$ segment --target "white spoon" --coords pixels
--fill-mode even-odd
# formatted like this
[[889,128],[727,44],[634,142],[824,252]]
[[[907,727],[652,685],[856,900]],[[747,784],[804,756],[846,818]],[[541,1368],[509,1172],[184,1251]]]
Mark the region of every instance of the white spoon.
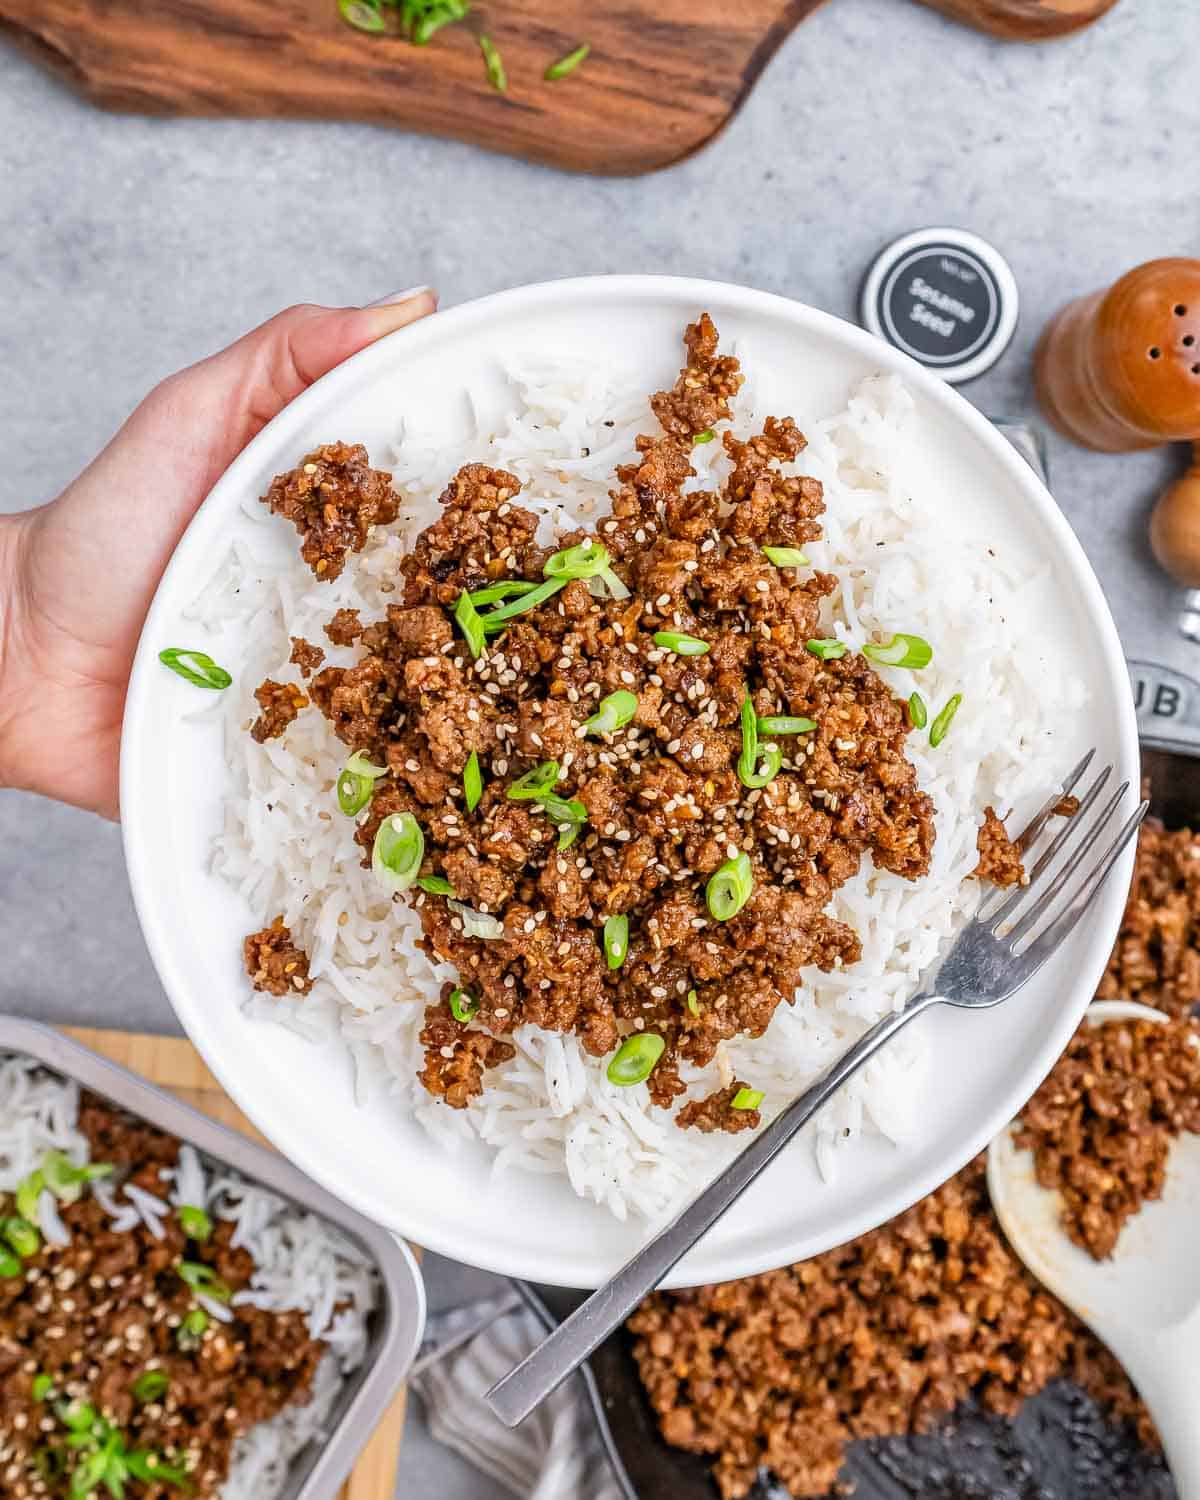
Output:
[[[1014,1148],[1011,1125],[989,1148],[988,1183],[991,1200],[1009,1242],[1032,1273],[1094,1331],[1123,1365],[1156,1422],[1180,1500],[1200,1499],[1200,1136],[1184,1133],[1172,1143],[1163,1198],[1147,1204],[1126,1223],[1113,1256],[1102,1263],[1069,1240],[1061,1227],[1059,1195],[1036,1184],[1032,1153]],[[1130,1001],[1093,1003],[1087,1015],[1094,1025],[1117,1019],[1169,1020],[1163,1013]]]

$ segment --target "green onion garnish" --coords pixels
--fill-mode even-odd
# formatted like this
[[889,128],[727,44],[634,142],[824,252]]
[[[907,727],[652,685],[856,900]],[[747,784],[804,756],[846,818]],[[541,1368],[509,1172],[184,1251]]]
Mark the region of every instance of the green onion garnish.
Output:
[[187,1350],[195,1347],[209,1326],[209,1316],[203,1308],[192,1308],[182,1319],[177,1332],[177,1343],[181,1349]]
[[800,567],[808,564],[809,560],[806,554],[799,548],[774,546],[764,546],[762,550],[764,554],[773,565],[780,568]]
[[665,1040],[655,1033],[637,1033],[625,1039],[608,1065],[606,1076],[613,1085],[627,1087],[643,1082],[653,1070],[665,1049]]
[[863,654],[876,663],[907,668],[920,669],[928,665],[933,655],[932,647],[921,637],[909,634],[897,633],[888,642],[881,644],[868,642],[863,648]]
[[34,1224],[24,1217],[9,1217],[0,1222],[0,1235],[12,1250],[25,1259],[35,1256],[40,1248],[40,1235]]
[[611,558],[607,549],[594,538],[588,541],[555,553],[544,564],[543,571],[545,578],[588,579],[601,574],[610,566]]
[[74,1432],[88,1431],[96,1423],[98,1414],[94,1406],[87,1402],[80,1401],[60,1402],[55,1409],[55,1414],[62,1425]]
[[221,667],[206,653],[188,648],[168,648],[159,653],[159,661],[185,680],[200,687],[215,690],[221,690],[230,686],[233,680],[231,674]]
[[510,785],[505,792],[509,800],[540,800],[552,790],[558,779],[559,773],[558,761],[548,760],[527,772]]
[[449,1005],[454,1018],[462,1024],[468,1024],[477,1013],[480,1007],[480,1000],[467,991],[461,988],[454,988],[449,998]]
[[692,1015],[698,1017],[700,1013],[700,1009],[697,991],[693,988],[687,992],[686,1000],[687,1008]]
[[21,1260],[13,1253],[0,1245],[0,1279],[12,1279],[23,1275],[23,1268]]
[[714,430],[710,428],[693,435],[692,441],[694,445],[699,445],[706,444],[714,440],[716,435]]
[[760,788],[768,784],[778,773],[782,764],[782,752],[774,745],[759,745],[757,731],[757,719],[751,698],[747,693],[743,701],[741,711],[742,749],[738,763],[738,776],[744,785],[752,789]]
[[417,880],[424,855],[425,843],[421,827],[411,813],[405,812],[384,818],[375,837],[372,852],[372,870],[379,884],[390,893],[402,892],[410,888]]
[[81,1195],[84,1184],[111,1176],[115,1168],[109,1163],[93,1163],[80,1167],[75,1166],[65,1154],[59,1151],[49,1151],[43,1159],[41,1173],[45,1184],[57,1198],[66,1203],[74,1203]]
[[131,1389],[134,1397],[139,1403],[148,1403],[156,1400],[165,1393],[169,1386],[169,1377],[162,1369],[145,1370],[133,1384]]
[[464,20],[471,8],[467,0],[386,0],[392,4],[399,3],[402,27],[414,45],[426,45],[435,33],[446,25]]
[[481,34],[478,39],[481,52],[484,59],[488,80],[496,91],[503,92],[507,91],[507,77],[499,50],[486,34]]
[[566,850],[576,841],[582,825],[575,823],[565,823],[560,826],[557,848],[560,852]]
[[483,619],[478,613],[469,593],[463,591],[457,600],[454,611],[454,617],[474,658],[477,659],[483,654],[486,647],[486,637]]
[[386,28],[384,19],[379,8],[379,0],[338,0],[339,10],[343,20],[355,28],[365,32],[377,34],[384,32]]
[[653,639],[656,645],[682,656],[700,656],[705,654],[711,649],[709,643],[699,638],[686,634],[668,631],[655,632]]
[[736,1110],[753,1110],[758,1108],[764,1097],[763,1091],[749,1088],[740,1088],[734,1096],[731,1102],[731,1107]]
[[204,1295],[221,1302],[228,1302],[232,1296],[232,1290],[216,1273],[211,1267],[204,1263],[188,1261],[180,1261],[176,1268],[179,1275],[192,1291]]
[[553,793],[547,793],[538,799],[539,804],[553,823],[560,827],[564,825],[578,829],[587,821],[587,808],[579,799],[565,799]]
[[805,648],[812,654],[825,661],[838,659],[845,656],[849,649],[846,644],[836,639],[828,638],[808,640]]
[[908,700],[908,706],[910,721],[914,728],[919,729],[925,727],[928,718],[926,705],[920,694],[914,690]]
[[629,921],[625,914],[617,914],[606,919],[603,930],[603,945],[608,969],[614,970],[622,966],[628,954],[629,936]]
[[416,883],[419,888],[431,894],[439,895],[454,896],[455,892],[449,880],[439,875],[419,877]]
[[587,734],[610,734],[628,724],[636,715],[639,700],[634,693],[624,690],[618,690],[606,696],[600,701],[597,712],[584,722],[583,728]]
[[949,700],[933,721],[929,731],[929,741],[931,746],[935,748],[943,741],[950,728],[954,718],[962,701],[962,693],[956,693]]
[[548,66],[545,71],[544,78],[548,81],[556,81],[569,75],[586,59],[590,51],[590,44],[584,43]]
[[188,1238],[199,1243],[204,1243],[211,1237],[213,1226],[211,1218],[203,1208],[195,1205],[181,1205],[178,1210],[178,1217],[181,1227]]
[[502,629],[509,620],[540,606],[566,585],[567,578],[558,577],[547,579],[519,597],[479,616],[486,631],[490,634]]
[[706,903],[711,915],[718,921],[730,921],[745,905],[753,892],[753,878],[749,858],[743,850],[734,857],[729,859],[714,872],[706,886]]
[[456,900],[448,900],[448,908],[460,919],[466,936],[488,941],[504,938],[504,926],[500,919],[491,914],[480,912]]
[[792,734],[807,733],[817,728],[816,722],[805,717],[780,715],[758,718],[757,729],[760,734],[768,735],[773,734]]
[[28,1221],[36,1222],[38,1218],[38,1205],[41,1193],[45,1187],[45,1179],[42,1170],[37,1170],[19,1182],[15,1195],[18,1214]]
[[124,1455],[123,1462],[129,1473],[146,1484],[169,1484],[187,1490],[190,1486],[189,1472],[181,1466],[168,1464],[153,1450],[135,1450]]
[[463,773],[463,783],[466,806],[469,812],[474,811],[480,801],[483,790],[483,779],[477,752],[472,750],[467,760]]
[[370,801],[376,780],[387,774],[387,768],[375,766],[365,758],[364,752],[359,751],[351,755],[337,780],[336,793],[340,810],[347,816],[354,816]]
[[34,1401],[40,1403],[53,1391],[53,1378],[48,1374],[43,1372],[35,1376],[31,1386],[31,1396]]
[[539,586],[532,582],[521,580],[505,580],[470,593],[469,598],[473,606],[478,608],[484,605],[517,596],[522,596],[533,591]]

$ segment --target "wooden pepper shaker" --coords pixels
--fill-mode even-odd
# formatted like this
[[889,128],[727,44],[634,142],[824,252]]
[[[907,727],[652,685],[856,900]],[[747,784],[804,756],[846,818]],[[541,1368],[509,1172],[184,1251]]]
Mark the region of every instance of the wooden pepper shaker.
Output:
[[1200,589],[1200,259],[1170,258],[1148,262],[1124,275],[1110,288],[1066,305],[1047,327],[1035,355],[1035,386],[1045,414],[1064,435],[1082,445],[1104,452],[1124,452],[1176,441],[1193,441],[1193,467],[1159,501],[1151,519],[1151,543],[1161,565],[1187,589]]

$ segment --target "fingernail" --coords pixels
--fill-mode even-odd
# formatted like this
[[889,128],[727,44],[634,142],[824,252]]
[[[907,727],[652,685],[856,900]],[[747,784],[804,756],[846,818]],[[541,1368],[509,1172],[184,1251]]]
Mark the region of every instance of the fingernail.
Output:
[[404,303],[413,300],[422,295],[430,295],[436,304],[437,294],[433,288],[427,285],[419,285],[383,297],[365,305],[371,308],[387,306]]

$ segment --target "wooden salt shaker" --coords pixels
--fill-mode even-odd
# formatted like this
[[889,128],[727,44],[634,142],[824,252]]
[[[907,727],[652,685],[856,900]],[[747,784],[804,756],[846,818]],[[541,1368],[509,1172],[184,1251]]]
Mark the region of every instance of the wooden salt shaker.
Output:
[[1109,289],[1074,301],[1061,310],[1044,332],[1035,357],[1035,386],[1044,412],[1058,430],[1077,443],[1103,452],[1125,452],[1177,441],[1193,442],[1193,464],[1187,474],[1164,494],[1151,515],[1151,545],[1161,565],[1188,590],[1200,590],[1200,259],[1170,258],[1148,262],[1124,275]]

